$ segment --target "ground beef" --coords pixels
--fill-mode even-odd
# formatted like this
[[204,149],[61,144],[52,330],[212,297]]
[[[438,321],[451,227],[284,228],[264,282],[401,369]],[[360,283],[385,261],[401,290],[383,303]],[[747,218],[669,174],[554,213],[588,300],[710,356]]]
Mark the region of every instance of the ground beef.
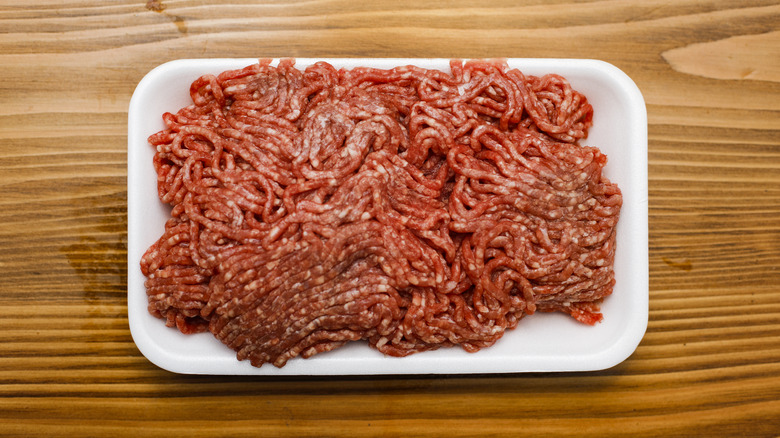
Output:
[[414,67],[336,69],[323,61],[299,71],[289,59],[273,67],[269,61],[197,79],[190,88],[193,105],[162,116],[168,128],[151,136],[160,199],[173,208],[163,234],[141,259],[151,313],[185,333],[208,331],[255,366],[270,363],[281,368],[290,358],[311,356],[362,339],[384,354],[397,356],[457,345],[470,352],[491,346],[523,317],[538,311],[562,311],[589,325],[602,319],[597,304],[613,291],[615,232],[622,200],[618,187],[601,174],[607,159],[597,148],[580,145],[592,122],[592,106],[559,75],[527,76],[499,61],[451,62],[451,73]]

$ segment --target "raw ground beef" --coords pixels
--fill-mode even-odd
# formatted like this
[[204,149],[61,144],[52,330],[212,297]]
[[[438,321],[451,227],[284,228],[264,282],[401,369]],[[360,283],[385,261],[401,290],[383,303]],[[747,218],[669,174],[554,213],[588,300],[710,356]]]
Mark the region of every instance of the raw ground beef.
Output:
[[269,362],[279,368],[296,356],[308,357],[362,339],[386,355],[397,356],[457,345],[472,353],[493,344],[524,317],[538,311],[562,311],[589,325],[602,319],[597,304],[613,291],[615,232],[622,200],[619,188],[601,174],[607,159],[597,148],[580,145],[592,122],[592,106],[559,75],[528,76],[500,61],[452,61],[450,73],[408,66],[384,70],[367,67],[341,71],[322,61],[300,71],[290,59],[273,66],[266,60],[239,70],[203,76],[191,84],[192,105],[162,116],[168,128],[151,136],[160,199],[173,208],[163,234],[140,261],[146,280],[150,312],[185,333],[208,331],[257,367]]

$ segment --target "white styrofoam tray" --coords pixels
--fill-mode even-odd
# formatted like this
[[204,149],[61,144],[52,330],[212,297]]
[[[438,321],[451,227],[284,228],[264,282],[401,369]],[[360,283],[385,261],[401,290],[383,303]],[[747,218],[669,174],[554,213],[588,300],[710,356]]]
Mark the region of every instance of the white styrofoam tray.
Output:
[[[446,348],[402,358],[388,357],[359,342],[307,359],[295,358],[279,369],[267,364],[260,368],[253,367],[246,361],[237,361],[234,353],[210,334],[184,335],[148,314],[146,293],[139,263],[144,252],[162,233],[170,209],[157,198],[156,175],[152,165],[153,149],[147,142],[148,136],[164,128],[161,116],[165,111],[174,112],[190,103],[189,86],[200,75],[245,67],[256,59],[185,59],[166,63],[154,69],[140,81],[131,99],[128,119],[128,318],[133,339],[142,353],[157,366],[173,372],[194,374],[261,375],[447,374],[568,371],[593,371],[611,367],[629,358],[641,340],[647,327],[649,286],[648,252],[647,119],[644,100],[635,83],[619,69],[602,61],[574,59],[507,59],[508,65],[530,75],[557,73],[567,78],[574,88],[585,94],[594,108],[594,124],[583,144],[598,146],[609,158],[605,174],[621,188],[624,199],[618,230],[615,266],[616,284],[613,294],[601,305],[605,320],[595,326],[584,325],[565,315],[539,313],[521,320],[517,328],[508,332],[493,346],[476,353],[467,353],[459,348]],[[337,67],[372,66],[385,69],[408,64],[449,71],[448,59],[298,59],[295,66],[303,68],[317,61],[324,60]]]

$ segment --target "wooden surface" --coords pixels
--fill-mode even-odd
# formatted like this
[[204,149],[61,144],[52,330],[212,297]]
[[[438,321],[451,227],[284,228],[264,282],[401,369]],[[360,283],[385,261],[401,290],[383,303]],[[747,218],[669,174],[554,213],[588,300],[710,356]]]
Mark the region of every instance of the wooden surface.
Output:
[[[498,436],[502,435],[559,436],[780,436],[780,13],[779,1],[601,1],[455,2],[310,0],[233,1],[214,6],[204,1],[0,2],[0,421],[0,436],[215,436]],[[642,343],[627,361],[607,371],[585,373],[418,377],[260,378],[183,376],[160,371],[140,354],[130,337],[126,307],[126,122],[128,103],[137,82],[153,67],[171,59],[195,57],[565,57],[605,59],[633,77],[646,98],[649,120],[650,322]]]

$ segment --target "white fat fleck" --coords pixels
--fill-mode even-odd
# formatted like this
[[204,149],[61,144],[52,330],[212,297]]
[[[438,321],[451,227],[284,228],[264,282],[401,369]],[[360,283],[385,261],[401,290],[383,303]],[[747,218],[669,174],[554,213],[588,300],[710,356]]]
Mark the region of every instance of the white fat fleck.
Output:
[[231,86],[224,88],[224,92],[229,94],[233,94],[237,91],[246,89],[247,85],[245,84],[240,84],[232,86]]
[[342,219],[348,215],[349,211],[348,209],[344,209],[338,213],[338,218]]
[[371,218],[371,216],[369,212],[363,212],[361,215],[360,219],[363,220],[367,220]]

